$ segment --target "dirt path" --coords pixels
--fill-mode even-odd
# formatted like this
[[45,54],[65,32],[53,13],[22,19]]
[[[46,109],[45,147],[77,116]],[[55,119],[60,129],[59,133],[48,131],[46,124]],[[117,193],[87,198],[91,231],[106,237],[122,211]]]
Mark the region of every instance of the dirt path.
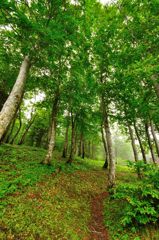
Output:
[[104,225],[104,220],[103,211],[104,213],[103,207],[103,203],[104,199],[108,196],[108,193],[107,192],[103,192],[93,197],[91,202],[91,206],[92,216],[90,224],[90,232],[91,232],[90,236],[88,240],[108,240],[108,233]]

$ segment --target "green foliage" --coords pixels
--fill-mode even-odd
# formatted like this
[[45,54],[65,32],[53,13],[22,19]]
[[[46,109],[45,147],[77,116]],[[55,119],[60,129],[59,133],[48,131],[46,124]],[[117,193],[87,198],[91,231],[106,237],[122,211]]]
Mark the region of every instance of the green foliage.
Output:
[[116,192],[113,197],[115,198],[113,199],[121,199],[125,202],[124,213],[121,219],[121,224],[124,226],[132,226],[145,225],[149,223],[156,223],[159,219],[158,213],[159,209],[159,195],[158,190],[154,189],[152,185],[150,184],[145,186],[144,182],[143,184],[139,184],[136,186],[128,184],[128,185],[124,184],[117,187]]
[[159,172],[158,169],[154,170],[150,165],[144,172],[144,177],[142,180],[138,180],[131,169],[127,167],[120,166],[118,169],[117,181],[118,183],[114,195],[105,200],[105,212],[104,210],[105,218],[105,223],[110,233],[111,238],[114,240],[124,240],[145,239],[147,240],[152,239],[157,240],[159,236],[158,227],[158,223],[159,201],[158,184],[156,185],[155,181],[159,182],[158,181]]
[[121,219],[121,224],[124,226],[137,226],[157,223],[159,220],[159,214],[158,216],[159,208],[159,190],[158,192],[159,186],[159,170],[157,166],[156,168],[153,166],[144,164],[143,162],[138,162],[140,163],[135,163],[131,164],[131,168],[132,167],[137,171],[141,173],[144,177],[142,180],[135,183],[127,183],[121,184],[117,186],[115,194],[113,196],[114,199],[123,200],[125,203],[124,208],[123,215]]
[[145,174],[146,172],[151,170],[155,169],[155,166],[150,164],[147,164],[142,161],[132,162],[133,161],[128,161],[128,167],[134,171],[132,172],[136,172],[139,176],[141,179]]

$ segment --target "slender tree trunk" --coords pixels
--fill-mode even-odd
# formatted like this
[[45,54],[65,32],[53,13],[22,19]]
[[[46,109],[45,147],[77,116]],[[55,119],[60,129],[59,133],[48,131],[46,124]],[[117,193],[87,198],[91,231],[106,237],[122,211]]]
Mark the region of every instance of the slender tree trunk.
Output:
[[82,159],[86,158],[85,157],[85,143],[83,139],[82,141]]
[[62,157],[65,158],[67,157],[68,143],[68,139],[69,125],[69,121],[68,121],[65,134],[65,138],[63,152]]
[[83,133],[81,133],[80,136],[79,147],[78,156],[81,157],[82,155],[82,145],[83,137]]
[[74,154],[77,155],[78,155],[78,135],[79,134],[75,133],[75,141]]
[[73,119],[73,115],[71,113],[71,125],[72,129],[71,138],[71,142],[70,155],[68,161],[66,162],[71,164],[74,158],[75,143],[75,119]]
[[22,136],[19,142],[18,141],[18,145],[22,145],[24,142],[29,130],[34,122],[36,117],[36,113],[30,120],[27,127],[26,128],[23,134],[22,135]]
[[[103,122],[105,131],[106,137],[107,146],[109,159],[108,170],[108,189],[112,189],[115,185],[115,159],[113,151],[113,147],[111,133],[110,129],[108,116],[107,109],[108,107],[105,100],[105,94],[106,93],[102,92],[101,99],[101,110],[103,118]],[[105,82],[108,80],[104,77],[103,76],[103,72],[101,68],[101,70],[100,81],[102,85],[106,83]]]
[[[129,124],[128,125],[129,133],[131,141],[131,143],[134,155],[135,162],[138,162],[139,160],[137,148],[136,149],[135,139],[134,135],[133,130]],[[140,178],[141,180],[142,176],[140,169],[137,169],[137,173],[139,180]]]
[[136,147],[134,134],[132,129],[130,125],[128,124],[129,133],[130,135],[131,143],[134,155],[135,162],[138,162],[139,158],[138,156],[138,152]]
[[115,160],[113,150],[112,140],[110,128],[109,123],[108,116],[106,112],[105,111],[104,122],[104,127],[106,135],[107,144],[108,150],[109,162],[108,166],[109,164],[108,173],[108,188],[110,188],[110,189],[114,187],[115,183]]
[[154,123],[150,122],[151,132],[153,136],[154,141],[156,148],[157,155],[159,158],[159,145],[156,135],[153,124]]
[[88,146],[88,157],[90,160],[91,156],[91,141],[89,139]]
[[136,125],[134,122],[134,127],[137,138],[139,143],[142,155],[143,159],[143,160],[146,164],[147,162],[145,151],[143,147],[141,139]]
[[153,152],[153,148],[150,135],[149,130],[149,128],[148,123],[145,123],[145,130],[147,139],[151,154],[153,162],[155,163],[153,164],[156,164],[154,150]]
[[105,152],[105,162],[103,166],[104,169],[107,169],[108,167],[108,160],[109,162],[108,157],[108,151],[107,144],[104,131],[103,126],[102,124],[101,127],[102,139]]
[[15,134],[10,142],[10,144],[14,144],[15,141],[21,129],[22,125],[21,112],[19,108],[19,126],[16,133]]
[[11,92],[4,105],[0,113],[0,140],[1,140],[8,127],[13,119],[18,109],[21,102],[23,96],[26,79],[29,72],[30,66],[31,66],[30,61],[28,56],[26,56],[23,61],[20,69],[19,74]]
[[3,135],[2,140],[3,142],[8,143],[10,142],[10,139],[12,135],[16,120],[16,117],[18,116],[15,116],[11,124],[11,127],[10,125],[8,131],[5,131],[7,132]]
[[52,155],[53,157],[53,151],[55,146],[56,132],[56,121],[58,109],[58,105],[60,96],[59,97],[59,92],[58,90],[55,94],[55,97],[52,110],[52,118],[51,127],[49,131],[50,132],[48,148],[47,154],[43,162],[42,163],[47,165],[51,165]]

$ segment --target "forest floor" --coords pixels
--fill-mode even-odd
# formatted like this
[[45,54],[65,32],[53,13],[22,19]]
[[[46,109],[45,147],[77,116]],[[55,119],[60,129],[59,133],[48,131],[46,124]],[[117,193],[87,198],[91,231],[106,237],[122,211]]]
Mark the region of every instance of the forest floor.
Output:
[[[106,171],[102,170],[103,161],[91,160],[85,160],[77,159],[71,166],[66,164],[61,158],[58,152],[55,151],[53,165],[49,167],[39,164],[47,152],[42,149],[32,148],[24,146],[18,146],[2,145],[0,148],[0,161],[1,165],[0,186],[1,190],[0,195],[1,199],[0,210],[0,217],[2,220],[0,223],[0,239],[5,240],[88,240],[105,240],[110,239],[121,240],[136,239],[134,240],[159,239],[159,238],[150,238],[150,235],[135,234],[119,229],[118,218],[120,214],[122,206],[118,203],[114,202],[111,203],[106,189],[107,180]],[[119,168],[118,181],[135,181],[135,176],[127,173],[126,168],[124,173],[124,167]],[[106,225],[109,230],[109,235],[106,229]],[[60,165],[61,172],[58,171]]]
[[[105,229],[103,215],[103,201],[107,195],[106,190],[106,172],[101,169],[103,162],[96,161],[95,166],[91,160],[87,161],[78,160],[77,163],[70,166],[65,164],[60,160],[58,153],[55,153],[55,162],[54,166],[49,167],[39,164],[46,152],[35,148],[4,145],[0,147],[1,171],[1,214],[2,220],[0,226],[0,239],[5,239],[9,240],[16,239],[20,240],[23,239],[30,240],[34,239],[41,240],[63,239],[74,240],[90,240],[94,239],[107,240],[107,232]],[[58,165],[61,165],[61,171],[57,173]]]

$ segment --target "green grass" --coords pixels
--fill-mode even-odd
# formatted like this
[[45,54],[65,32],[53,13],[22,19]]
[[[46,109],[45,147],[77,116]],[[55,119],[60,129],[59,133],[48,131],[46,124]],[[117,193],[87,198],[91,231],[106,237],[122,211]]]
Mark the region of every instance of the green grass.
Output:
[[5,145],[0,147],[0,162],[1,166],[0,187],[1,191],[0,194],[0,198],[4,198],[6,195],[11,194],[16,191],[22,191],[24,187],[25,186],[29,186],[33,185],[43,177],[43,175],[48,174],[52,174],[55,170],[55,166],[51,166],[51,167],[41,165],[39,160],[43,159],[45,155],[45,151],[40,149],[24,147],[21,147]]
[[0,186],[1,191],[0,192],[0,198],[4,198],[5,196],[14,192],[17,190],[22,190],[24,186],[30,186],[34,185],[38,181],[39,181],[46,175],[50,175],[54,173],[56,169],[60,166],[63,172],[68,173],[72,173],[78,170],[84,170],[101,168],[103,161],[96,161],[87,159],[83,160],[77,158],[75,162],[71,165],[67,164],[60,159],[59,153],[55,150],[54,157],[52,162],[52,166],[46,166],[39,163],[44,159],[46,154],[46,150],[41,149],[37,148],[32,148],[25,146],[18,146],[4,145],[0,147],[0,163],[1,167]]
[[[59,153],[55,151],[52,163],[52,166],[44,166],[39,163],[45,158],[46,151],[42,149],[26,147],[27,146],[20,146],[1,145],[0,150],[1,176],[0,178],[1,198],[0,213],[2,220],[0,223],[0,239],[20,239],[32,240],[36,239],[41,240],[50,239],[59,239],[78,240],[83,239],[89,234],[88,225],[91,217],[90,200],[92,195],[105,191],[106,185],[106,173],[101,168],[104,162],[86,159],[84,160],[77,158],[72,165],[65,164],[64,160],[60,157]],[[55,174],[56,170],[60,165],[62,170],[59,174]]]

